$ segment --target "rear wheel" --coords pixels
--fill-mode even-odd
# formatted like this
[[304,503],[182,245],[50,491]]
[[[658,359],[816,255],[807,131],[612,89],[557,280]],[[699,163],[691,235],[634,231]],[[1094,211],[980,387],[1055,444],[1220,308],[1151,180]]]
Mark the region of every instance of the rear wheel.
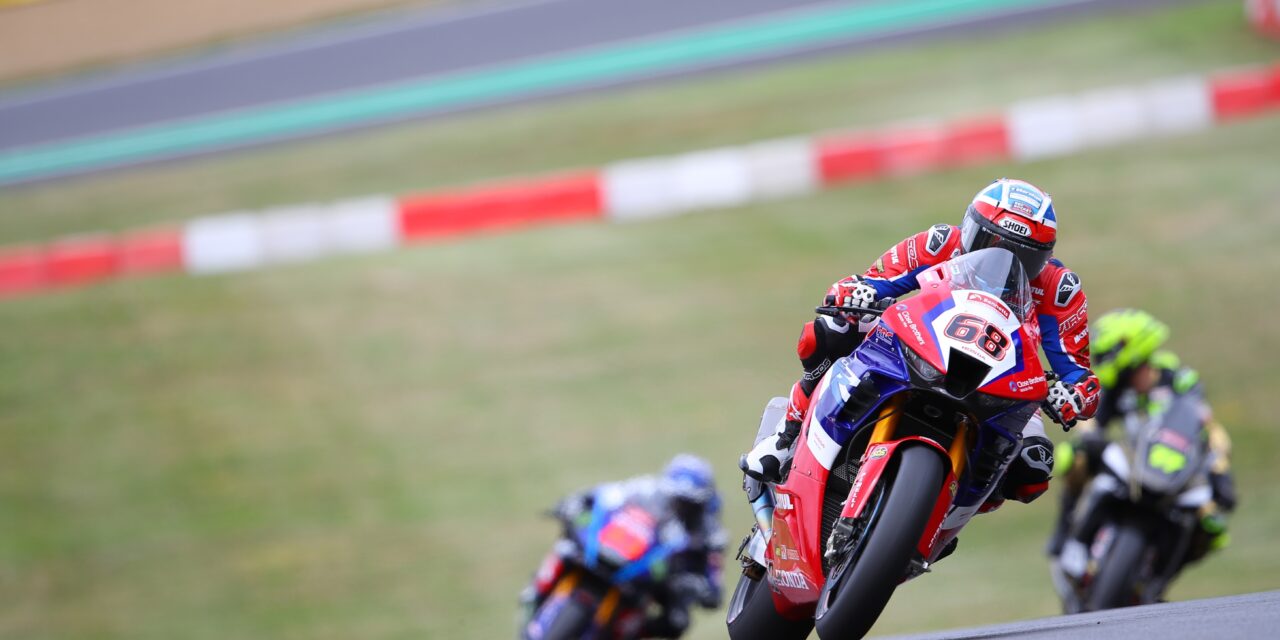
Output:
[[1133,604],[1139,567],[1146,548],[1146,540],[1141,530],[1132,524],[1124,524],[1116,527],[1111,544],[1092,584],[1087,600],[1087,610],[1101,610],[1126,606]]
[[808,636],[813,627],[813,621],[808,619],[796,621],[785,618],[777,612],[766,577],[754,579],[742,574],[730,600],[727,621],[730,640],[802,640]]
[[830,603],[825,609],[820,604],[815,627],[820,638],[861,638],[869,631],[904,576],[929,519],[945,478],[946,466],[939,453],[922,446],[911,446],[901,451],[897,470],[878,513],[869,524],[859,555],[850,567],[839,562],[833,569],[820,596],[820,602]]

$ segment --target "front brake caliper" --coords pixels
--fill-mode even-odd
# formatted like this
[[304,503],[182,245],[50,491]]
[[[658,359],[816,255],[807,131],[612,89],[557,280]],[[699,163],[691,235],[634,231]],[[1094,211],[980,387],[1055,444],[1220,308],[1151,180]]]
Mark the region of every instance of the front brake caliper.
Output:
[[828,540],[824,557],[828,563],[833,563],[840,553],[845,547],[851,538],[854,530],[854,519],[850,518],[840,518],[834,524]]

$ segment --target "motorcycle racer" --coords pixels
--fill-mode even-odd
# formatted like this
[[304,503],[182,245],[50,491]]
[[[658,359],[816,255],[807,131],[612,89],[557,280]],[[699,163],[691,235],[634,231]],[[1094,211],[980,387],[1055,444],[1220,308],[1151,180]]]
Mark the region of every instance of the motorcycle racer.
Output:
[[[916,276],[928,268],[965,253],[989,247],[1002,247],[1017,255],[1031,281],[1037,325],[1027,329],[1039,337],[1041,346],[1058,380],[1051,385],[1048,399],[1067,429],[1078,420],[1092,417],[1098,406],[1099,382],[1090,369],[1087,302],[1079,276],[1051,256],[1057,235],[1056,215],[1051,196],[1028,182],[1001,177],[978,192],[967,207],[960,227],[941,223],[897,243],[861,275],[851,275],[831,285],[824,300],[827,305],[871,307],[919,288]],[[871,328],[874,318],[820,316],[804,325],[797,347],[804,373],[790,391],[788,411],[778,432],[764,439],[740,459],[740,467],[749,477],[776,483],[790,459],[815,387],[835,360],[851,353]],[[1053,446],[1037,413],[1024,429],[1021,451],[1008,470],[1001,497],[1029,502],[1046,491],[1053,467]]]
[[1075,507],[1086,485],[1099,470],[1102,453],[1107,444],[1106,431],[1110,423],[1157,414],[1175,397],[1190,396],[1197,400],[1205,419],[1208,444],[1213,459],[1208,478],[1214,499],[1201,510],[1200,531],[1193,542],[1186,562],[1198,560],[1211,550],[1225,547],[1228,541],[1225,514],[1234,510],[1237,498],[1229,463],[1230,439],[1222,425],[1214,420],[1196,371],[1182,366],[1176,355],[1161,348],[1169,337],[1169,328],[1149,313],[1134,309],[1121,309],[1106,313],[1095,322],[1096,369],[1102,388],[1100,404],[1095,419],[1081,424],[1077,440],[1060,443],[1057,467],[1064,479],[1060,512],[1046,552],[1054,557],[1063,552]]
[[[679,638],[690,625],[689,605],[696,604],[709,610],[719,607],[722,597],[721,567],[726,535],[720,524],[720,502],[710,465],[700,457],[689,454],[677,454],[666,466],[660,475],[647,475],[600,485],[569,495],[558,502],[553,511],[567,522],[589,517],[597,499],[617,504],[636,502],[663,507],[667,517],[660,530],[662,538],[674,542],[682,550],[667,558],[667,573],[652,596],[659,610],[644,620],[636,638]],[[533,612],[550,593],[563,566],[554,548],[547,556],[531,582],[521,593],[521,602],[527,612]]]

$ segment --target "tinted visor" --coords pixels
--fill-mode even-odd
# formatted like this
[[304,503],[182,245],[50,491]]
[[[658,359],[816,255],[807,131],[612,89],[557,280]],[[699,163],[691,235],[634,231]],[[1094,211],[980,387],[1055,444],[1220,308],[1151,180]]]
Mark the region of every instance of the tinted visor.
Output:
[[991,247],[999,247],[1011,252],[1018,258],[1027,274],[1032,279],[1038,276],[1052,254],[1052,244],[1047,245],[1030,240],[1013,238],[1006,235],[995,225],[983,217],[970,206],[966,213],[961,229],[961,245],[967,253]]

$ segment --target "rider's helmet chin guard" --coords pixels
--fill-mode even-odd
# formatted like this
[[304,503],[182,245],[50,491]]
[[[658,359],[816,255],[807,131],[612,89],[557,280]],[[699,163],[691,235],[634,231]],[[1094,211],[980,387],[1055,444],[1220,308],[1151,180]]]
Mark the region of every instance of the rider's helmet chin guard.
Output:
[[1000,178],[981,190],[974,198],[965,213],[961,228],[961,245],[965,253],[989,247],[1001,247],[1014,253],[1021,262],[1029,278],[1034,279],[1041,271],[1051,256],[1056,239],[1057,224],[1052,199],[1048,194],[1031,184],[1020,180]]
[[1095,321],[1091,333],[1091,347],[1093,351],[1092,369],[1103,388],[1113,389],[1124,375],[1150,360],[1165,342],[1170,332],[1168,326],[1147,312],[1135,309],[1120,309],[1106,313]]
[[660,490],[673,499],[677,507],[686,506],[714,512],[719,506],[712,467],[706,460],[692,454],[682,453],[672,458],[663,471],[659,484]]

